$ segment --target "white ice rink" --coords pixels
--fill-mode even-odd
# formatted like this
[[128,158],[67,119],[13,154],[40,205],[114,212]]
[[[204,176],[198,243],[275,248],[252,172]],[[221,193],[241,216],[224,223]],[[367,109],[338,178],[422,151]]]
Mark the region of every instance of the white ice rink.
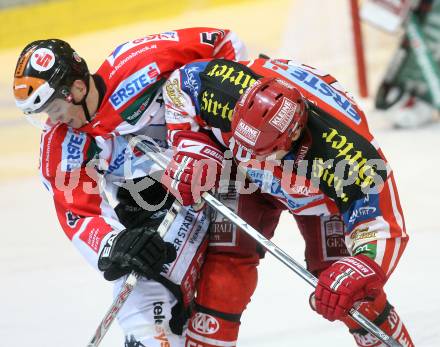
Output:
[[[0,346],[11,347],[31,346],[36,347],[85,347],[94,330],[111,303],[111,286],[89,267],[66,238],[57,223],[50,196],[40,183],[35,169],[32,176],[16,179],[9,177],[0,183],[0,212],[2,227],[0,237]],[[416,130],[395,131],[390,129],[383,116],[371,111],[371,100],[361,101],[370,116],[371,128],[382,147],[394,171],[406,220],[407,231],[411,239],[399,265],[386,286],[389,300],[396,307],[412,336],[417,347],[440,347],[440,282],[439,277],[440,251],[440,124]],[[311,288],[292,272],[268,254],[260,267],[259,285],[248,309],[243,316],[239,347],[260,347],[267,346],[288,347],[355,346],[354,342],[342,324],[325,321],[309,309],[308,300]],[[222,19],[207,12],[203,24],[207,25],[211,14],[213,26],[230,27],[250,42],[251,54],[262,52],[283,57],[293,57],[330,71],[351,89],[355,91],[354,74],[350,38],[340,35],[349,25],[346,9],[344,0],[327,0],[279,2],[286,6],[286,15],[281,18],[284,28],[265,45],[258,38],[262,26],[248,20],[247,25],[230,18],[222,25]],[[284,215],[273,241],[299,261],[303,260],[303,244],[293,220]],[[367,44],[375,49],[369,50],[370,81],[373,87],[382,71],[390,50],[385,47],[390,42],[388,37],[380,40],[377,33],[368,31]],[[123,338],[118,325],[114,324],[102,343],[102,347],[123,347]],[[148,32],[198,24],[186,18],[159,24],[149,23]],[[319,19],[321,30],[312,29],[312,15],[318,8],[328,16]],[[37,166],[37,158],[25,156],[28,166]],[[230,12],[243,19],[242,9],[231,8]],[[12,132],[18,129],[14,124],[0,123]],[[1,91],[10,92],[10,86],[2,82]]]

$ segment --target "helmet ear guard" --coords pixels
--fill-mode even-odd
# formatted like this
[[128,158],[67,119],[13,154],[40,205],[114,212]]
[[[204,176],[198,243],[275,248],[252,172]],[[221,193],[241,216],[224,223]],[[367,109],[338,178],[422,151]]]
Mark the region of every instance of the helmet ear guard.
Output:
[[259,80],[250,87],[246,91],[237,103],[234,109],[234,114],[232,122],[232,133],[237,143],[252,150],[257,155],[265,155],[278,150],[290,150],[292,143],[292,136],[296,130],[301,129],[305,124],[307,120],[307,107],[306,102],[299,91],[291,84],[281,79],[270,77],[266,77]]
[[[50,87],[49,83],[42,81],[43,83],[38,85],[35,89],[28,83],[20,84],[14,86],[14,90],[16,106],[22,110],[26,114],[37,113],[41,111],[50,101],[55,93],[54,89]],[[25,93],[29,96],[26,97],[19,97]]]

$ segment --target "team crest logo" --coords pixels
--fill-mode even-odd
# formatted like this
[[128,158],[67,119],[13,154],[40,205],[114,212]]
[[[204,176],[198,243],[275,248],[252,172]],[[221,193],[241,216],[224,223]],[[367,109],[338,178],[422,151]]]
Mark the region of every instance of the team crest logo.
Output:
[[219,323],[213,316],[203,313],[198,312],[194,317],[192,322],[192,326],[195,331],[202,334],[212,334],[216,333],[219,329]]
[[78,222],[81,218],[72,212],[71,211],[67,211],[65,215],[66,217],[66,221],[69,227],[71,228],[75,228]]

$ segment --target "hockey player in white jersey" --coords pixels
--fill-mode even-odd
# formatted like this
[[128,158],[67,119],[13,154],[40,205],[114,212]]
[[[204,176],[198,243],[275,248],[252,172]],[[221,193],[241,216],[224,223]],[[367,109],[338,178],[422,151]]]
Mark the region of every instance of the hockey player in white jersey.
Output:
[[[55,39],[34,41],[24,48],[18,60],[14,77],[14,94],[17,106],[33,120],[35,114],[46,113],[40,148],[40,172],[44,184],[53,197],[58,219],[66,235],[93,267],[102,271],[105,278],[115,282],[115,294],[119,290],[126,274],[134,270],[143,276],[117,317],[126,337],[126,347],[142,346],[157,347],[183,345],[182,335],[207,243],[206,235],[208,224],[205,212],[187,208],[182,209],[162,240],[156,231],[172,201],[160,184],[153,184],[146,176],[153,174],[159,169],[153,162],[129,146],[124,134],[147,135],[160,145],[166,147],[166,132],[160,86],[172,70],[196,58],[216,56],[243,58],[245,53],[244,46],[238,38],[228,30],[208,28],[192,28],[150,35],[118,45],[94,75],[90,73],[84,60],[64,41]],[[108,200],[120,202],[115,208]]]

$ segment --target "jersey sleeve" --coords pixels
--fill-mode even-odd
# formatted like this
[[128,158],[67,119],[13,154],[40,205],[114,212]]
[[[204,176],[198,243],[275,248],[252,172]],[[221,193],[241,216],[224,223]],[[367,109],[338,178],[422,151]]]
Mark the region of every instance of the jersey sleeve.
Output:
[[[187,61],[182,63],[184,64],[188,63],[195,59],[216,58],[223,58],[233,60],[246,60],[248,55],[245,45],[235,33],[227,29],[220,29],[205,27],[200,27],[198,28],[192,28],[177,30],[181,38],[181,46],[175,46],[179,50],[190,50],[192,57]],[[178,55],[179,51],[175,53]]]
[[90,123],[82,127],[83,131],[95,136],[107,136],[112,133],[123,135],[137,133],[142,133],[143,128],[151,118],[149,115],[155,113],[156,102],[153,102],[158,90],[173,71],[195,60],[211,58],[224,58],[232,60],[244,60],[247,56],[246,47],[236,34],[226,29],[202,27],[183,29],[154,34],[125,42],[115,48],[99,68],[95,75],[101,86],[101,89],[105,94],[96,115]]
[[124,229],[113,210],[100,189],[100,175],[89,161],[93,146],[93,140],[83,133],[78,133],[63,125],[57,125],[47,133],[43,134],[41,144],[40,172],[43,183],[52,195],[57,216],[60,224],[65,234],[90,264],[97,269],[97,263],[100,252],[106,241],[110,236]]
[[374,260],[384,271],[388,278],[396,267],[404,251],[409,239],[406,230],[403,212],[401,207],[393,173],[392,171],[377,194],[369,194],[353,203],[350,209],[342,215],[346,226],[346,233],[345,242],[350,254],[356,255],[363,254]]
[[165,106],[165,119],[167,126],[167,141],[171,147],[173,144],[174,136],[180,131],[193,131],[197,132],[200,128],[202,124],[202,120],[198,117],[195,102],[190,94],[183,90],[182,85],[182,70],[177,70],[172,73],[170,77],[166,82],[163,88],[163,95]]

